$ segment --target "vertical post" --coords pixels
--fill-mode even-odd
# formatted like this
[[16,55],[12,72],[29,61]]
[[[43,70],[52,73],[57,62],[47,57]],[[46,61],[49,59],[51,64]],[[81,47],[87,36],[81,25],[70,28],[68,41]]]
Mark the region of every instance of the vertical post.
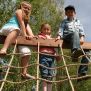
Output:
[[91,62],[89,57],[88,57],[84,51],[84,50],[81,45],[81,49],[83,53],[84,56],[85,54],[85,56],[89,62]]
[[69,82],[71,87],[72,91],[75,91],[73,84],[70,77],[69,72],[67,67],[66,62],[63,55],[64,55],[62,49],[61,45],[60,44],[60,48],[62,55],[62,57],[65,68],[68,79]]
[[36,91],[39,91],[39,47],[40,45],[38,41],[38,54],[37,67],[37,80]]

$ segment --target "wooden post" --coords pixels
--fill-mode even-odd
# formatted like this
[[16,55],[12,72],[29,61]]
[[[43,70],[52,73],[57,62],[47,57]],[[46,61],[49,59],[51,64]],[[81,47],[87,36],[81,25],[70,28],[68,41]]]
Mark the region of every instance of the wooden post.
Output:
[[[0,91],[2,91],[6,80],[10,69],[10,67],[13,61],[14,55],[12,55],[8,66],[9,66],[6,73],[2,83],[0,89]],[[13,52],[14,54],[16,50],[16,47],[17,43],[16,42]]]
[[[68,77],[68,78],[72,91],[75,91],[74,87],[69,74],[67,66],[65,61],[64,56],[63,56],[62,56],[63,62],[65,67],[66,73]],[[62,54],[63,55],[64,55],[62,49],[61,44],[60,47]]]
[[37,67],[37,80],[36,91],[39,91],[39,51],[40,43],[38,41],[38,54]]

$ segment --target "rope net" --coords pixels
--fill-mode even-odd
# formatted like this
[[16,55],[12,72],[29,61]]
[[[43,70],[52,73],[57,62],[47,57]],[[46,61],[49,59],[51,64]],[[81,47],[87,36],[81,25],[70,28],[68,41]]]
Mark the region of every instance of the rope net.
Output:
[[[19,62],[20,58],[19,60],[19,55],[21,55],[21,53],[16,53],[16,52],[17,40],[16,43],[14,47],[13,52],[6,55],[5,59],[9,60],[8,63],[9,61],[8,65],[6,65],[0,66],[0,69],[6,69],[0,72],[0,77],[3,75],[4,76],[3,79],[0,78],[1,79],[0,82],[0,91],[43,91],[41,90],[42,84],[41,82],[44,81],[52,83],[53,91],[77,91],[77,86],[76,88],[77,82],[78,79],[90,78],[91,76],[90,74],[88,75],[83,76],[79,77],[78,78],[77,72],[78,67],[81,65],[89,65],[87,66],[91,65],[91,63],[82,64],[79,62],[75,62],[75,64],[71,62],[71,59],[70,54],[68,55],[64,55],[69,53],[65,53],[66,52],[62,49],[61,45],[58,45],[58,51],[60,48],[60,53],[59,55],[63,58],[59,61],[55,61],[55,67],[50,68],[42,65],[40,64],[39,63],[39,54],[44,54],[39,52],[40,42],[38,42],[38,51],[36,52],[32,52],[32,55],[30,60],[34,60],[29,62],[31,63],[27,66],[29,70],[29,72],[31,75],[31,79],[22,79],[21,76],[20,70],[25,67],[20,67]],[[41,78],[39,68],[39,66],[45,67],[45,68],[54,70],[53,80],[48,80]],[[85,54],[84,50],[81,48],[83,52],[84,55],[82,55],[78,58],[79,60],[83,57],[85,56],[89,61],[90,61],[89,57],[91,56],[89,53],[89,55]],[[48,55],[50,54],[46,54],[44,55]],[[70,51],[65,51],[68,52]],[[55,55],[50,55],[53,56]],[[80,89],[79,91],[81,91]],[[33,90],[34,89],[36,90]]]

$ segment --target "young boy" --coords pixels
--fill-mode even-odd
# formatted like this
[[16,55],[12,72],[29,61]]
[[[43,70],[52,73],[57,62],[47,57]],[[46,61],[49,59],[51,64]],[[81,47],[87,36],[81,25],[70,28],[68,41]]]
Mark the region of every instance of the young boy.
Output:
[[61,39],[62,38],[65,42],[69,44],[70,43],[71,50],[72,56],[72,60],[75,61],[79,61],[77,59],[82,53],[82,51],[80,49],[80,44],[83,44],[84,42],[84,36],[85,36],[83,27],[82,26],[80,23],[80,22],[76,17],[75,18],[76,14],[74,6],[70,5],[66,7],[65,10],[66,19],[63,20],[61,24],[58,32],[58,36],[57,39]]

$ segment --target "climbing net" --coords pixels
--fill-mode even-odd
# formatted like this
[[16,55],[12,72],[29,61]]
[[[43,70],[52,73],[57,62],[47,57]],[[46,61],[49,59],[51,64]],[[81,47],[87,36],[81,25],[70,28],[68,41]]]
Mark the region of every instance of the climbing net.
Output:
[[[0,91],[2,91],[5,85],[5,83],[16,84],[23,84],[27,82],[36,81],[36,91],[41,91],[39,90],[40,88],[40,80],[43,81],[49,82],[52,83],[59,83],[63,84],[61,83],[68,81],[70,85],[71,89],[71,91],[75,91],[75,88],[73,84],[73,80],[81,79],[82,78],[91,77],[91,75],[87,75],[85,76],[79,77],[75,75],[73,75],[71,76],[68,69],[70,67],[75,66],[77,67],[79,65],[90,65],[90,63],[88,64],[79,64],[81,63],[73,64],[67,64],[66,60],[65,59],[66,57],[69,61],[71,58],[71,57],[66,55],[65,56],[62,48],[60,44],[59,47],[61,53],[60,55],[62,58],[61,62],[62,60],[63,64],[62,66],[58,66],[51,68],[46,67],[40,64],[39,63],[39,54],[40,54],[39,50],[40,46],[40,42],[39,41],[37,47],[38,45],[38,50],[39,51],[35,52],[32,53],[37,54],[37,60],[36,62],[31,64],[26,67],[29,67],[36,66],[37,71],[36,69],[36,75],[31,75],[31,79],[23,80],[14,81],[14,80],[11,81],[7,79],[9,74],[15,74],[13,75],[17,74],[13,72],[14,73],[10,72],[11,67],[12,68],[19,69],[21,69],[25,67],[16,66],[12,66],[12,64],[14,60],[15,55],[21,55],[21,53],[16,53],[17,44],[17,40],[16,43],[14,46],[13,52],[9,54],[6,55],[11,56],[9,63],[7,66],[4,66],[0,67],[0,69],[2,69],[6,67],[7,67],[7,69],[5,73],[4,79],[0,80],[1,85],[0,87]],[[53,80],[52,81],[41,78],[39,72],[39,66],[42,66],[48,69],[59,70],[59,71],[61,70],[65,70],[66,76],[62,75],[64,76],[61,76],[57,75],[58,76],[54,75],[54,78],[56,77],[56,78],[58,78]],[[86,55],[83,49],[82,48],[81,46],[81,48],[83,52],[84,55],[82,55],[78,58],[80,58],[84,56],[90,61],[89,57],[87,57],[91,55]],[[60,78],[62,79],[57,79],[59,78]],[[56,72],[58,73],[58,71]]]

